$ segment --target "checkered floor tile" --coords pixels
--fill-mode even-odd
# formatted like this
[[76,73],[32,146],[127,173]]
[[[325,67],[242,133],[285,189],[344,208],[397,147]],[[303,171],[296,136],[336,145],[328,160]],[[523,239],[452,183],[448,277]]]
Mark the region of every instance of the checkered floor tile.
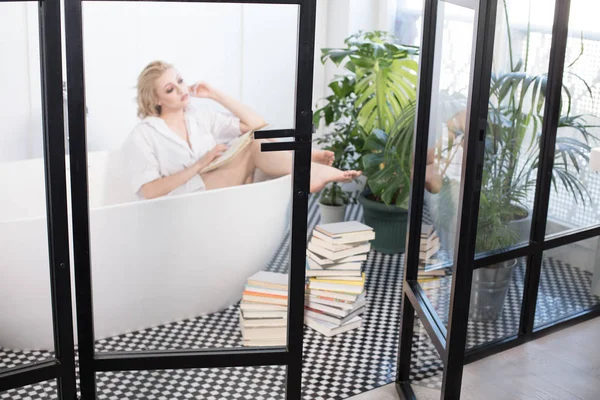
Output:
[[[329,400],[343,399],[394,381],[397,356],[403,262],[403,255],[387,255],[372,251],[366,264],[368,304],[363,327],[328,339],[305,326],[303,386],[304,399]],[[98,399],[115,400],[138,399],[283,399],[285,391],[285,367],[271,366],[267,367],[190,370],[112,372],[97,374]],[[97,342],[97,351],[125,351],[184,348],[228,348],[242,346],[236,305],[217,313],[103,340]],[[591,307],[600,303],[600,298],[588,295],[591,279],[590,273],[552,259],[546,259],[541,280],[536,326]],[[502,317],[494,323],[470,322],[468,332],[468,347],[472,348],[517,332],[525,269],[521,262],[514,273]],[[432,387],[439,387],[442,368],[441,360],[423,329],[416,329],[411,372],[413,382]],[[56,398],[55,384],[51,381],[0,394],[0,400],[36,400]],[[52,355],[46,352],[18,352],[0,349],[0,369],[46,359]],[[447,321],[451,276],[440,280],[438,289],[427,291],[442,320]],[[278,252],[267,269],[279,272],[288,271],[289,235],[283,241]],[[309,221],[309,233],[318,221],[318,205],[311,199]],[[362,211],[357,205],[348,208],[347,219],[362,220]]]

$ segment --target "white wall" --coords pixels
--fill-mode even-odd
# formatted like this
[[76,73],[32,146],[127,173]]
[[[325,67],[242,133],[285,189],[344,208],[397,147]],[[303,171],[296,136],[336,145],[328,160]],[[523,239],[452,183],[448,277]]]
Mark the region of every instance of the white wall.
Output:
[[[294,115],[298,8],[292,5],[267,5],[160,3],[103,3],[89,2],[83,4],[83,17],[88,141],[89,151],[113,149],[119,145],[137,122],[134,88],[138,74],[147,63],[155,59],[162,59],[174,63],[188,82],[204,80],[240,99],[261,113],[274,128],[293,128]],[[4,55],[0,68],[0,117],[3,123],[0,129],[0,162],[37,157],[42,155],[41,113],[37,8],[33,3],[2,3],[0,7],[0,54]],[[393,26],[393,16],[388,10],[395,0],[319,0],[317,8],[313,105],[328,94],[327,83],[340,71],[331,65],[323,66],[320,62],[321,47],[341,47],[345,38],[358,30],[389,29]],[[220,109],[215,103],[204,100],[194,100],[208,107]]]
[[253,105],[256,110],[263,115],[273,128],[294,128],[295,115],[296,80],[297,62],[298,30],[298,6],[286,6],[244,5],[242,9],[242,40],[241,44],[243,64],[241,96],[245,103]]
[[[89,150],[115,149],[136,124],[134,87],[138,73],[152,60],[161,59],[174,64],[189,83],[203,80],[237,98],[262,114],[273,128],[293,127],[297,28],[297,6],[275,6],[224,4],[107,3],[84,3],[84,33],[89,142]],[[224,111],[218,104],[207,100],[193,100],[207,107]],[[105,25],[111,15],[111,29],[107,32]]]
[[[292,128],[294,119],[298,8],[292,5],[278,5],[130,3],[83,3],[83,24],[87,114],[88,151],[109,150],[118,147],[137,122],[134,89],[139,72],[152,60],[161,59],[175,64],[188,82],[204,80],[242,101],[263,114],[273,128]],[[0,68],[0,116],[3,122],[0,132],[0,162],[39,157],[42,148],[39,76],[39,49],[36,4],[2,3],[0,10],[0,54],[4,55]],[[219,105],[206,100],[193,100],[204,106],[225,111]]]
[[[42,149],[41,120],[39,115],[41,108],[40,81],[39,68],[35,71],[30,71],[28,67],[31,61],[39,63],[36,53],[38,46],[38,36],[30,38],[30,25],[37,24],[37,20],[29,21],[31,14],[35,15],[36,3],[0,3],[0,52],[2,59],[0,63],[0,124],[0,160],[12,161],[30,157]],[[30,96],[31,92],[37,92],[35,99]],[[31,131],[36,131],[38,135],[30,135]]]
[[[328,61],[326,65],[320,63],[321,48],[336,48],[344,46],[344,40],[349,36],[361,30],[365,31],[380,30],[388,31],[393,33],[395,24],[396,0],[318,0],[315,51],[315,86],[313,92],[313,107],[318,108],[324,104],[322,99],[332,93],[327,86],[336,75],[343,73],[342,69],[335,66],[332,62]],[[323,134],[322,126],[317,134]]]

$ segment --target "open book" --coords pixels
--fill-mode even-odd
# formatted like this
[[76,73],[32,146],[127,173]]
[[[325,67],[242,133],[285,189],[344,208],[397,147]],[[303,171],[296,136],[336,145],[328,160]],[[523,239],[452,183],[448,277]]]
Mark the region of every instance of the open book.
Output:
[[228,143],[229,148],[219,157],[215,159],[212,163],[202,169],[199,173],[205,173],[211,171],[220,167],[224,165],[230,161],[234,158],[249,145],[254,139],[254,132],[268,126],[268,124],[264,124],[241,135],[236,138]]

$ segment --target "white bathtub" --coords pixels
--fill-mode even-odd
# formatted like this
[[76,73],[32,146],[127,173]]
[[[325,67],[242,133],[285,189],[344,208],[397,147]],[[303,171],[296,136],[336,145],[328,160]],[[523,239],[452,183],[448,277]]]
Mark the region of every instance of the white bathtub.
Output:
[[[144,201],[131,201],[131,196],[120,196],[127,191],[118,179],[106,178],[119,171],[120,165],[103,153],[89,155],[91,253],[95,332],[98,339],[210,313],[223,309],[239,300],[247,277],[267,266],[289,226],[290,176],[237,187]],[[53,349],[43,170],[41,159],[0,164],[0,331],[0,347],[15,349]],[[106,170],[106,165],[112,166],[112,172]]]

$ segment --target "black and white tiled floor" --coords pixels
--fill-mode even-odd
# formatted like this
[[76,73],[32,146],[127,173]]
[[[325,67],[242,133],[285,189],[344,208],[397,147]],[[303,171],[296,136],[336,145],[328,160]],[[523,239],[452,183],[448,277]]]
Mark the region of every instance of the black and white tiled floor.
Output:
[[[592,308],[600,304],[600,297],[590,295],[591,281],[591,273],[564,263],[559,260],[546,257],[543,263],[534,322],[536,328]],[[509,286],[502,314],[498,320],[490,322],[469,321],[467,333],[467,348],[472,349],[517,334],[519,329],[521,306],[526,268],[525,259],[519,259]],[[416,329],[413,347],[413,351],[415,355],[417,367],[412,370],[413,380],[421,385],[436,389],[440,387],[443,370],[443,363],[423,327]],[[443,323],[447,326],[451,283],[452,276],[441,279],[437,288],[426,292]]]
[[[395,374],[400,316],[401,286],[404,256],[383,254],[373,251],[365,265],[367,280],[368,306],[362,328],[329,339],[305,326],[303,386],[304,399],[329,400],[343,399],[392,382]],[[270,366],[266,367],[189,370],[110,372],[97,374],[98,399],[115,400],[138,399],[212,399],[216,400],[243,399],[283,399],[285,391],[285,366]],[[233,306],[217,313],[99,341],[96,347],[97,351],[125,351],[184,348],[228,348],[241,346],[237,308]],[[552,259],[546,259],[542,275],[536,326],[591,307],[600,302],[600,298],[588,295],[591,277],[589,273]],[[469,322],[468,344],[470,348],[517,333],[525,268],[521,261],[513,277],[502,317],[498,321],[489,323]],[[438,387],[442,369],[441,360],[424,332],[416,329],[413,349],[412,380],[431,387]],[[47,382],[0,394],[0,399],[23,400],[55,399],[55,383]],[[49,358],[52,354],[45,352],[17,352],[0,349],[0,369]],[[427,291],[442,320],[447,321],[451,276],[438,281],[439,288]],[[287,272],[290,238],[286,237],[268,269],[273,271]],[[309,233],[318,220],[318,208],[311,198],[309,225]],[[348,219],[362,219],[360,207],[354,206],[348,209]]]

